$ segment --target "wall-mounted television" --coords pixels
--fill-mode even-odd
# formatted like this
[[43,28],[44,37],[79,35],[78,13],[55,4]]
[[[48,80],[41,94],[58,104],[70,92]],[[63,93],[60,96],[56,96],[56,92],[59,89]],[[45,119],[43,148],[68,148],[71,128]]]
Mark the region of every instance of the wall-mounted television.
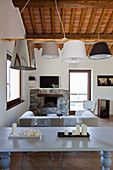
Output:
[[59,88],[59,76],[40,76],[40,88]]

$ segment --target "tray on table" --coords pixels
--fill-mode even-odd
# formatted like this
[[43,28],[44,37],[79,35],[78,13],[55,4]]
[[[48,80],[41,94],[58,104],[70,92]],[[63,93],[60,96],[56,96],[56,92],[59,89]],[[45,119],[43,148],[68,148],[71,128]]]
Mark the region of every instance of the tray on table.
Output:
[[81,135],[72,135],[72,132],[69,132],[68,135],[65,135],[64,132],[57,132],[57,136],[60,137],[90,137],[90,135],[87,131],[87,135],[82,135],[82,133],[79,134]]
[[25,138],[23,139],[31,139],[40,138],[42,135],[42,133],[40,133],[40,136],[26,136],[22,134],[18,134],[15,136],[11,134],[13,133],[10,133],[8,137],[10,139],[16,138],[19,139],[17,138],[21,139]]

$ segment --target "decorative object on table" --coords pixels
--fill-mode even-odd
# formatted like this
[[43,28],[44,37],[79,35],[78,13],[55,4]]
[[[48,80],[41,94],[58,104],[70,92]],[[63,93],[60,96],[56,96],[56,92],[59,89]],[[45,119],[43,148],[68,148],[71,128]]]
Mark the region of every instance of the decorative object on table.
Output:
[[68,135],[68,130],[66,129],[64,133],[64,135]]
[[76,130],[72,130],[72,135],[76,135]]
[[98,117],[103,118],[109,118],[110,104],[110,100],[104,99],[98,99]]
[[97,86],[113,86],[113,75],[98,75],[97,78]]
[[15,136],[17,135],[17,123],[13,123],[12,126],[12,135]]
[[81,131],[82,135],[87,135],[87,125],[83,124],[81,127]]
[[[17,135],[17,132],[14,136],[12,132],[9,136],[9,138],[33,138],[42,136],[42,135],[39,130],[29,129],[24,129],[23,133],[18,133]],[[13,126],[15,126],[14,124]]]
[[82,123],[81,129],[81,133],[80,130],[80,125],[78,125],[77,124],[76,129],[73,129],[72,132],[68,132],[68,129],[67,129],[63,132],[57,132],[57,136],[60,137],[90,137],[89,133],[87,131],[87,125],[83,124]]
[[80,125],[76,125],[76,135],[80,135]]
[[72,135],[72,132],[68,132],[68,135],[65,135],[64,132],[57,132],[57,136],[60,137],[90,137],[90,135],[87,131],[87,135],[82,135],[82,133],[79,134],[81,135]]

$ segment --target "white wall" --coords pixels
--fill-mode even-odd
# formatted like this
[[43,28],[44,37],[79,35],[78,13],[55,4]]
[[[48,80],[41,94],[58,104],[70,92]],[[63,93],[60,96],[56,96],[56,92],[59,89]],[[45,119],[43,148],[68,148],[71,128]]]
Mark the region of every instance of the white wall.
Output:
[[[61,83],[60,88],[68,89],[69,85],[68,84],[69,77],[68,79],[69,69],[91,69],[92,71],[92,100],[98,101],[96,100],[101,98],[105,99],[109,99],[111,101],[110,104],[111,104],[110,109],[110,113],[113,114],[113,87],[101,87],[97,86],[97,75],[113,75],[113,57],[109,59],[103,60],[92,60],[88,59],[88,60],[82,63],[74,64],[69,64],[61,62],[61,57],[56,59],[42,59],[41,56],[41,49],[39,52],[36,48],[35,50],[37,61],[38,70],[33,73],[34,74],[37,80],[34,86],[37,88],[39,88],[39,76],[44,75],[59,75],[60,77]],[[61,52],[60,53],[61,55]]]
[[113,86],[104,87],[98,86],[97,85],[97,75],[113,75],[113,57],[105,60],[89,60],[89,58],[86,62],[77,64],[69,64],[69,68],[71,69],[72,68],[79,69],[77,68],[86,69],[92,69],[93,73],[93,100],[97,101],[97,99],[108,99],[112,102],[109,103],[111,104],[110,109],[110,113],[113,114]]
[[22,99],[25,99],[25,102],[7,111],[6,110],[6,52],[8,51],[12,53],[13,49],[13,46],[14,42],[7,42],[1,41],[1,38],[9,38],[7,37],[14,38],[12,37],[20,38],[24,37],[25,32],[17,9],[13,7],[12,0],[0,0],[0,127],[3,126],[10,126],[12,122],[16,122],[20,115],[22,115],[29,107],[29,97],[28,78],[28,72],[22,72]]
[[[68,64],[66,63],[61,62],[61,55],[59,58],[53,59],[47,59],[41,58],[41,51],[43,50],[38,51],[40,50],[35,49],[35,53],[37,60],[37,71],[34,71],[34,76],[35,74],[36,80],[35,87],[39,88],[40,86],[40,82],[39,77],[42,76],[59,76],[60,80],[60,87],[58,88],[68,89]],[[61,54],[61,52],[59,49],[59,54]]]

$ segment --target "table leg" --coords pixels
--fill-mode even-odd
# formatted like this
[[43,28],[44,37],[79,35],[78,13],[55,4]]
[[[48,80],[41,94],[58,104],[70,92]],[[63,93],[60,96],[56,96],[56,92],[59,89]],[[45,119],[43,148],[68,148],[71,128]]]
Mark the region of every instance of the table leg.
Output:
[[101,154],[101,160],[102,166],[102,170],[110,170],[110,167],[112,162],[110,156],[111,158],[111,155],[109,151],[102,151]]
[[1,157],[0,164],[2,168],[2,170],[9,170],[9,166],[11,161],[10,162],[10,157],[11,153],[9,152],[2,152],[0,156]]

